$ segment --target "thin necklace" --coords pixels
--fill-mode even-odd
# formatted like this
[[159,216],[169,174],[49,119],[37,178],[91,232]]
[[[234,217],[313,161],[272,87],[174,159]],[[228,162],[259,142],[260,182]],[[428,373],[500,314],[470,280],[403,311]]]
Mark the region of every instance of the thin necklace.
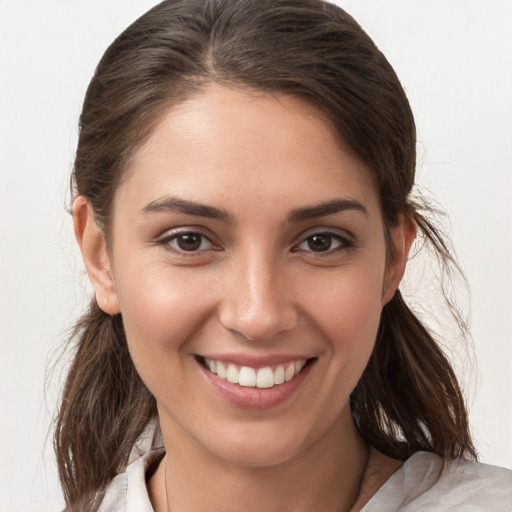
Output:
[[167,512],[171,512],[170,508],[169,507],[168,490],[167,487],[167,464],[165,459],[164,464],[164,482],[165,490],[166,504]]

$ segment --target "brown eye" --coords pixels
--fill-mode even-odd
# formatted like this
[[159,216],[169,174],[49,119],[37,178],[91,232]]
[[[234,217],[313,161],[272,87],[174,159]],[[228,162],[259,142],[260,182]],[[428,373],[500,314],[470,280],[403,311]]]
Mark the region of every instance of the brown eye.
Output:
[[167,243],[175,250],[181,252],[193,252],[205,250],[208,250],[212,248],[212,242],[203,235],[199,233],[192,233],[185,233],[179,234],[171,238]]
[[348,238],[336,233],[324,232],[319,232],[311,235],[306,238],[297,246],[296,250],[312,253],[332,253],[353,247],[354,243]]
[[196,234],[185,234],[177,237],[176,241],[179,248],[186,251],[194,251],[199,249],[201,245],[202,237]]
[[326,251],[330,249],[332,244],[332,236],[327,234],[318,234],[310,237],[306,240],[307,245],[309,249],[315,252],[322,252]]

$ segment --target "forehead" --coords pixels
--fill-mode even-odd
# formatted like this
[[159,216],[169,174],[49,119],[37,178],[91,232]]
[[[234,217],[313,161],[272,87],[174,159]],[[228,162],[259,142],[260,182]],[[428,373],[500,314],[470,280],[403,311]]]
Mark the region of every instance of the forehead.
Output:
[[228,87],[212,84],[185,101],[173,106],[165,112],[148,140],[134,155],[117,195],[138,203],[142,209],[144,201],[149,201],[164,193],[170,193],[203,202],[230,202],[242,206],[248,197],[258,196],[261,206],[272,205],[277,200],[283,205],[295,202],[321,202],[328,195],[356,196],[357,200],[376,201],[376,189],[372,172],[354,154],[343,141],[325,114],[307,101],[292,95],[271,95],[251,90]]

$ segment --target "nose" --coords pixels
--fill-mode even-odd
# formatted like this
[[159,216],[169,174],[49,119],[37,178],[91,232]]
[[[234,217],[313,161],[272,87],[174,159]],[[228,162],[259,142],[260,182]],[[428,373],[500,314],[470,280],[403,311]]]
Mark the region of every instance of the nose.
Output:
[[272,256],[265,257],[252,254],[251,256],[241,257],[230,267],[229,277],[225,281],[224,295],[219,312],[220,321],[225,328],[248,340],[255,341],[268,341],[278,335],[291,330],[297,325],[298,314],[292,299],[293,295],[293,287],[287,278],[286,273]]

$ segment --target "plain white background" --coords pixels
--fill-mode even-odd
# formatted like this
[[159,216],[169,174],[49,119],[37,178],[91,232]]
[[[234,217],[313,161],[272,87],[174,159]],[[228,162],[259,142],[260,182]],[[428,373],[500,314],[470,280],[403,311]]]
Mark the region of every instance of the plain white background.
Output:
[[[135,18],[157,2],[149,0],[84,0],[80,1],[0,0],[0,467],[0,512],[47,512],[62,507],[49,433],[59,387],[59,374],[45,387],[45,369],[50,359],[63,345],[68,328],[83,306],[88,290],[72,235],[71,220],[65,209],[69,199],[67,184],[77,137],[77,121],[85,89],[99,58],[112,39]],[[391,61],[407,90],[417,120],[420,156],[419,181],[435,195],[450,214],[452,235],[472,290],[472,326],[477,363],[474,368],[457,360],[457,366],[464,374],[474,433],[482,461],[512,468],[512,219],[512,0],[342,0],[338,1],[363,25]]]

